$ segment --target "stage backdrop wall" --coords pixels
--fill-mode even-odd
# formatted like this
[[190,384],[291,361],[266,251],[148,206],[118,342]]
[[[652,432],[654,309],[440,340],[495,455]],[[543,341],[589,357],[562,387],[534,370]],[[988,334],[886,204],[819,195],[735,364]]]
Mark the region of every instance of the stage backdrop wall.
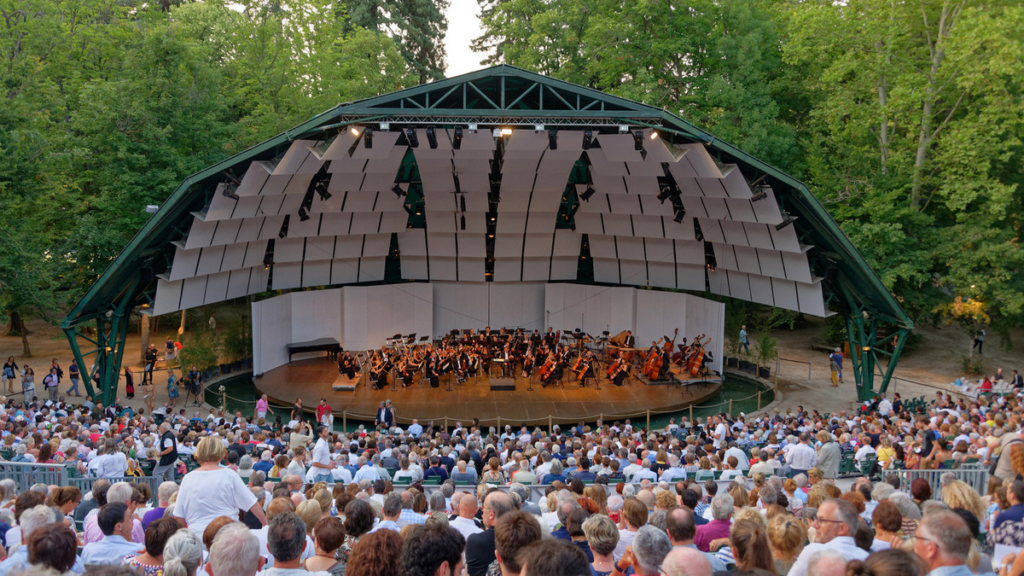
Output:
[[607,330],[612,336],[626,329],[634,330],[638,347],[645,348],[664,335],[672,338],[674,328],[679,328],[678,344],[701,333],[712,337],[713,370],[721,370],[724,326],[724,304],[682,293],[558,283],[410,283],[404,284],[295,292],[252,303],[254,362],[255,374],[261,374],[288,363],[287,344],[333,336],[346,350],[361,351],[382,346],[386,339],[396,334],[439,337],[454,329],[520,327],[530,331],[552,327],[559,331],[581,329],[591,335],[598,335]]

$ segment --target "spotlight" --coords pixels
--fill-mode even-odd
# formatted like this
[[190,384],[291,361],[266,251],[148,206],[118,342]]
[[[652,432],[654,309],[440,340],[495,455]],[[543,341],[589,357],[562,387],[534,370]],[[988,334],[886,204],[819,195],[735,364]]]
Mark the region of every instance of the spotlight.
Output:
[[231,199],[235,200],[239,200],[239,197],[236,192],[238,186],[232,183],[227,183],[223,185],[222,191],[222,195]]
[[460,127],[456,127],[454,130],[452,143],[453,149],[457,150],[461,150],[461,143],[463,135],[463,129]]
[[595,194],[595,190],[591,186],[587,186],[584,192],[580,195],[580,199],[584,201],[588,201]]
[[364,129],[363,136],[364,148],[368,149],[372,149],[372,144],[373,130],[368,127]]
[[549,150],[557,150],[557,129],[553,128],[548,130]]
[[405,192],[398,183],[396,183],[391,190],[397,197],[401,198]]
[[545,127],[544,124],[536,124],[534,125],[535,131],[535,133],[539,133],[543,131],[544,131]]
[[585,130],[582,143],[582,149],[586,151],[590,149],[593,141],[593,134],[591,130]]
[[298,214],[301,222],[309,221],[310,217],[304,205],[299,207]]
[[464,231],[465,229],[466,231],[466,217],[464,214],[460,216],[460,229]]
[[461,196],[460,199],[460,207],[462,212],[466,212],[466,205],[465,196]]
[[501,135],[506,136],[510,136],[513,132],[511,128],[502,128],[500,132],[501,132]]
[[359,130],[355,127],[354,126],[350,128],[350,133],[354,136],[358,137],[359,135]]
[[642,151],[644,148],[644,138],[642,130],[637,130],[633,132],[634,144],[635,145],[634,149],[637,151]]
[[664,201],[672,196],[671,190],[669,187],[665,186],[658,195],[657,198],[663,205]]
[[477,133],[478,128],[478,124],[476,123],[469,123],[468,126],[469,131],[474,134]]
[[390,127],[390,126],[389,122],[381,122],[379,126],[380,126],[380,130],[385,132],[389,131]]
[[785,219],[780,223],[775,226],[776,230],[780,231],[789,225],[795,222],[796,218],[795,216],[785,215]]
[[329,200],[333,195],[328,191],[326,183],[320,181],[315,188],[316,193],[320,196],[321,201],[325,201]]
[[622,133],[628,133],[629,131],[629,126],[627,125],[619,125],[619,132]]
[[675,214],[674,221],[674,222],[679,223],[681,223],[685,216],[685,210],[677,210]]
[[659,135],[657,132],[652,130],[650,137],[652,140],[656,139],[660,136]]
[[436,135],[435,128],[431,126],[426,128],[426,135],[430,149],[437,149],[437,140]]
[[492,132],[492,136],[495,138],[500,138],[502,135],[502,130],[498,128],[494,128]]
[[415,129],[411,128],[407,128],[405,132],[409,145],[413,148],[418,148],[419,143],[417,135]]
[[767,195],[766,191],[762,190],[750,197],[751,202],[755,202],[761,200],[767,199]]

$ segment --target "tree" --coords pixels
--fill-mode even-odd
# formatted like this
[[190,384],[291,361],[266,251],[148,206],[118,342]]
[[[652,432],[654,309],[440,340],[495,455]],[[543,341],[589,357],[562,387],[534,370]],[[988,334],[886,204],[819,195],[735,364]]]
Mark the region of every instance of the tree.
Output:
[[445,62],[446,57],[443,40],[447,30],[447,21],[445,14],[449,4],[448,0],[397,0],[393,4],[393,12],[392,21],[397,25],[398,31],[393,38],[410,69],[410,73],[420,84],[444,78]]

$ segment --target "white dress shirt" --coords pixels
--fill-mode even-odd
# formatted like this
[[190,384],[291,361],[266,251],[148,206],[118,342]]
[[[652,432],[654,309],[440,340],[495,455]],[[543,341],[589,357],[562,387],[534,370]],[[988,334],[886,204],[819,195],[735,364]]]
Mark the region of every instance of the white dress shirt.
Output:
[[748,470],[750,467],[749,460],[743,450],[737,447],[729,448],[725,453],[725,458],[727,462],[728,457],[733,456],[737,458],[738,464],[736,469],[742,471]]
[[468,539],[469,536],[484,532],[476,524],[473,520],[464,518],[460,516],[449,522],[450,527],[454,528],[463,535],[463,537]]
[[808,470],[816,465],[816,454],[813,448],[806,444],[799,443],[792,446],[787,455],[786,460],[793,470]]
[[843,556],[848,562],[854,560],[864,560],[870,553],[862,549],[857,546],[853,538],[848,536],[843,536],[834,538],[826,544],[816,543],[807,545],[803,550],[790,570],[788,576],[808,576],[808,565],[811,557],[820,550],[831,550],[837,552]]

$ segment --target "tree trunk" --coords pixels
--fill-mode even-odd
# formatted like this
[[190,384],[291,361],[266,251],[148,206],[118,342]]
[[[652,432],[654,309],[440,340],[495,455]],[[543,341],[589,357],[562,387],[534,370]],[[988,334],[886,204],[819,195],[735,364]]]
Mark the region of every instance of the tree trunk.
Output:
[[9,313],[9,323],[5,332],[4,336],[19,336],[29,332],[23,318],[17,310],[11,310]]
[[29,342],[27,336],[27,331],[24,327],[24,323],[21,331],[23,348],[23,352],[22,356],[25,358],[29,358],[33,356],[30,349]]
[[882,174],[887,174],[887,164],[889,152],[889,126],[887,114],[885,110],[887,102],[887,82],[884,76],[879,79],[878,91],[879,97],[879,103],[882,113],[880,124],[880,152],[881,170]]

